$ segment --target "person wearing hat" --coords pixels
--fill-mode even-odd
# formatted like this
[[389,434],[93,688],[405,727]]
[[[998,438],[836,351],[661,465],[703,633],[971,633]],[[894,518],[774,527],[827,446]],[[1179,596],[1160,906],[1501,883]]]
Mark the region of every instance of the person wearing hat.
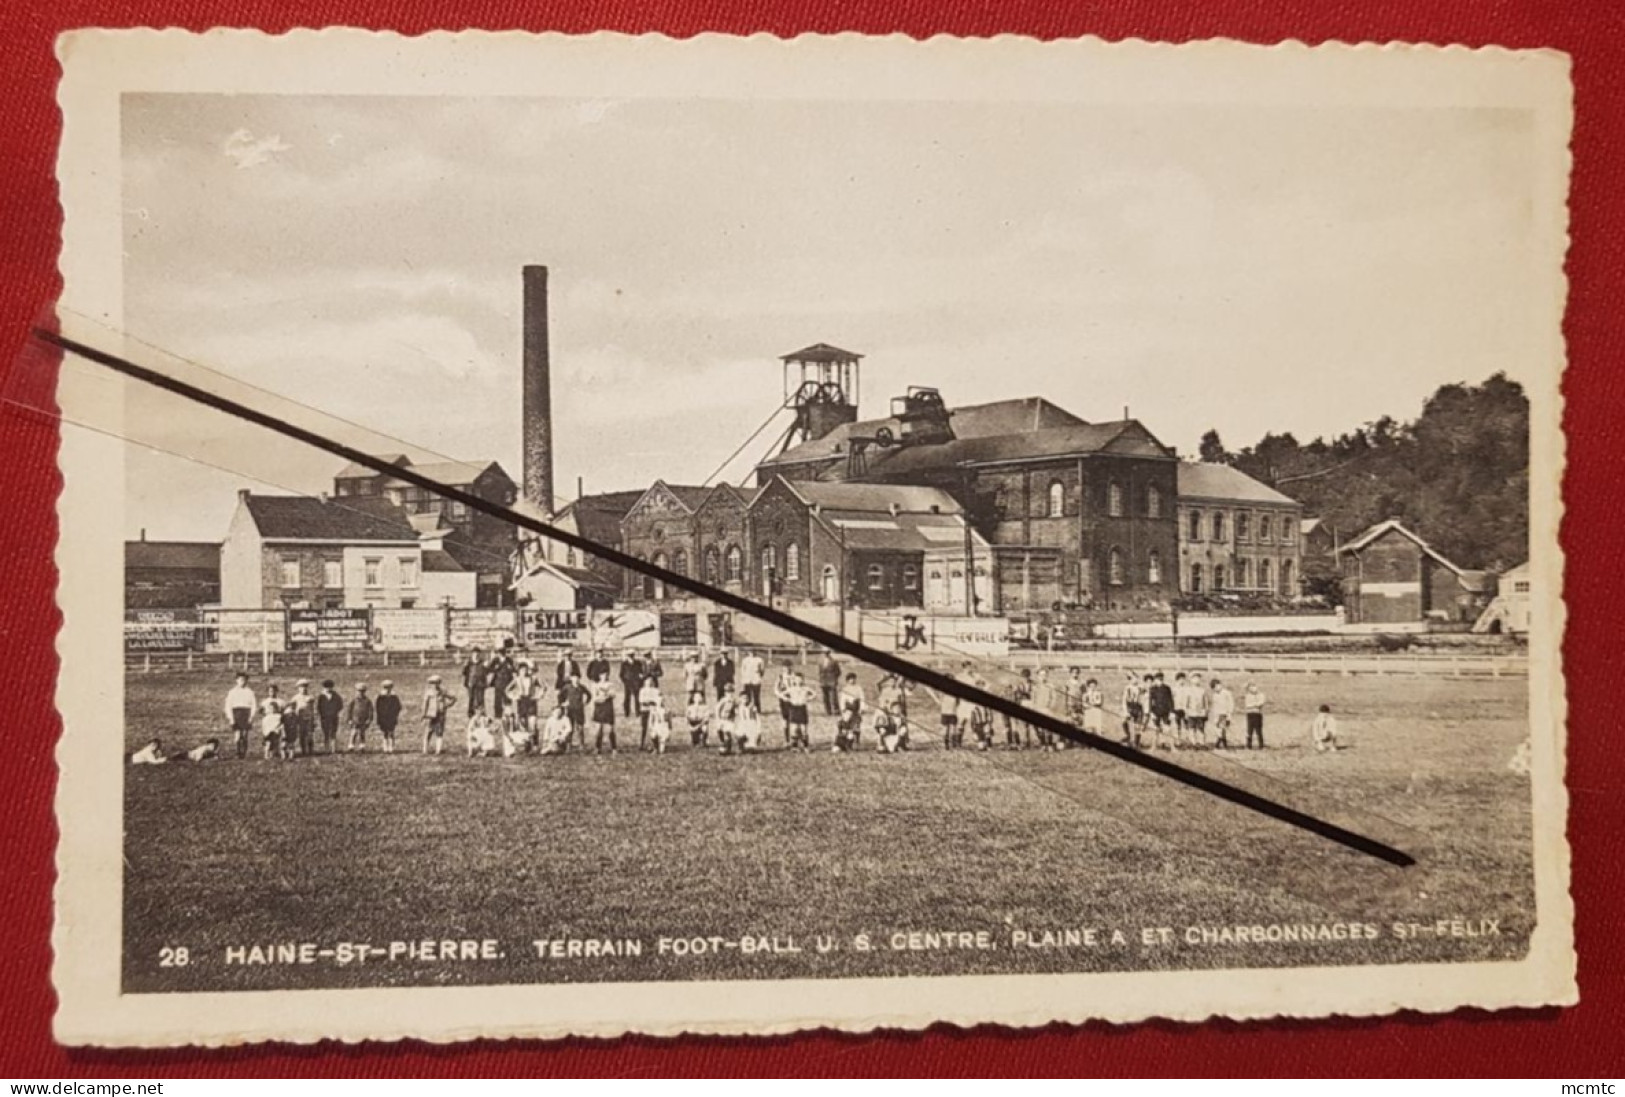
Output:
[[312,753],[315,722],[315,698],[310,692],[310,683],[308,679],[300,679],[296,684],[295,694],[288,700],[289,718],[287,730],[289,752],[307,756]]
[[393,692],[393,683],[388,679],[381,683],[379,695],[374,702],[374,715],[381,733],[384,753],[394,753],[396,732],[402,707],[400,697]]
[[357,683],[355,687],[356,692],[349,704],[347,712],[347,721],[350,731],[348,750],[353,752],[363,750],[366,734],[372,724],[375,714],[373,702],[368,695],[368,686],[364,683]]
[[324,751],[330,754],[335,752],[339,726],[344,710],[344,701],[337,692],[333,680],[328,679],[321,682],[321,690],[316,699],[315,706],[324,744]]
[[424,731],[422,753],[426,754],[433,753],[437,755],[442,753],[447,712],[454,698],[443,689],[441,675],[431,675],[428,680],[423,706]]

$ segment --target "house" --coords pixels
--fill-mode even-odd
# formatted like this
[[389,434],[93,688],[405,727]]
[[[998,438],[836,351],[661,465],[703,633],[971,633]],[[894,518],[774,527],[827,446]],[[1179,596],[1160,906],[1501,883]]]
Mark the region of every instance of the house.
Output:
[[1184,461],[1178,468],[1179,560],[1181,589],[1189,596],[1231,592],[1289,598],[1298,594],[1301,575],[1302,506],[1295,500],[1227,464]]
[[150,541],[142,529],[139,540],[126,542],[124,553],[125,604],[128,610],[161,609],[189,609],[219,602],[221,579],[221,546],[218,542]]
[[1340,557],[1346,610],[1350,624],[1404,624],[1431,621],[1476,622],[1488,602],[1493,580],[1487,572],[1461,568],[1440,554],[1395,517],[1375,525],[1341,547]]
[[1060,604],[1146,609],[1163,606],[1178,592],[1177,457],[1135,419],[1090,423],[1036,396],[949,409],[934,390],[917,389],[894,401],[890,418],[845,423],[761,463],[755,473],[763,490],[776,477],[792,482],[845,482],[932,487],[948,493],[992,550],[992,604],[998,612],[1049,609]]
[[462,607],[477,604],[477,576],[445,549],[445,534],[439,530],[421,532],[404,509],[378,496],[358,496],[342,500],[252,493],[245,489],[238,492],[238,502],[220,550],[220,604],[226,608],[409,608],[447,605]]
[[[413,516],[438,515],[449,524],[444,549],[476,576],[479,606],[500,606],[508,603],[511,559],[518,542],[515,526],[507,521],[398,478],[386,475],[354,462],[334,476],[334,496],[340,500],[376,498],[386,500]],[[495,460],[467,462],[444,461],[415,463],[405,454],[378,455],[384,463],[406,468],[437,483],[451,487],[501,507],[511,507],[519,497],[518,486]]]
[[1531,578],[1529,562],[1524,562],[1498,577],[1496,597],[1485,609],[1473,627],[1474,633],[1487,633],[1517,635],[1527,635],[1530,630],[1531,610]]
[[[527,499],[518,500],[513,507],[516,512],[545,522],[561,530],[618,550],[622,545],[620,524],[627,512],[644,494],[646,489],[581,495],[549,516]],[[576,548],[520,528],[512,572],[515,582],[534,571],[544,561],[561,569],[557,574],[569,574],[575,569],[586,569],[594,576],[591,584],[618,593],[625,582],[622,568],[590,553],[579,552]],[[524,599],[528,591],[516,590],[516,597]],[[529,592],[532,598],[540,597],[540,592]],[[546,581],[550,584],[557,578],[555,574]]]

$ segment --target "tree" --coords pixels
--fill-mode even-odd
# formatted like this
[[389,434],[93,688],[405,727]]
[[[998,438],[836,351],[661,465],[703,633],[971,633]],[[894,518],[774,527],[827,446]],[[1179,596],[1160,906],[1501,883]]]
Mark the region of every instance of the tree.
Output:
[[1199,444],[1199,457],[1202,462],[1211,463],[1230,463],[1230,455],[1226,450],[1221,440],[1218,431],[1210,428],[1202,437]]

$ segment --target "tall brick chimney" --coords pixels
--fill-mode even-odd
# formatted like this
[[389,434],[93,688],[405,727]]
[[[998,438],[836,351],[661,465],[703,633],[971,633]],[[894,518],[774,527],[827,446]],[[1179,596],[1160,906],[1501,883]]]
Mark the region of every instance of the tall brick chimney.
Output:
[[550,514],[554,509],[549,330],[547,286],[548,268],[540,265],[526,265],[523,269],[522,371],[522,486],[524,496]]

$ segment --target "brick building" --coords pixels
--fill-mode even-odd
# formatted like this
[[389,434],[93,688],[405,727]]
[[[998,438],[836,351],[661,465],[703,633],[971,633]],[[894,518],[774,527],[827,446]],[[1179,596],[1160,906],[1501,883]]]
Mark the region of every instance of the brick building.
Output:
[[[498,606],[510,603],[511,558],[519,542],[513,524],[399,479],[390,477],[353,463],[334,476],[334,496],[340,499],[381,498],[403,509],[408,515],[440,515],[449,527],[444,549],[477,577],[478,605]],[[518,486],[496,461],[413,463],[407,456],[396,454],[380,458],[393,465],[408,466],[422,476],[503,507],[512,506],[519,497]]]
[[187,609],[219,602],[221,579],[221,545],[217,542],[148,541],[144,529],[139,540],[126,542],[124,556],[125,602],[127,609]]
[[766,461],[756,469],[759,484],[779,475],[787,479],[912,485],[939,488],[959,503],[975,531],[992,546],[991,612],[1009,613],[1071,605],[1129,608],[1165,606],[1178,592],[1177,457],[1135,419],[1091,424],[1039,397],[947,409],[932,390],[916,390],[894,402],[892,417],[845,424]]
[[748,509],[759,494],[759,489],[721,484],[712,489],[695,509],[693,520],[695,535],[695,557],[699,562],[698,576],[706,581],[735,593],[747,591],[747,560],[749,552]]
[[1359,624],[1389,624],[1418,623],[1431,620],[1474,622],[1488,603],[1494,582],[1489,573],[1457,567],[1395,518],[1375,525],[1341,547],[1343,585],[1348,621]]
[[1182,590],[1191,596],[1231,592],[1290,598],[1298,594],[1302,572],[1301,548],[1302,506],[1295,500],[1225,464],[1182,462],[1178,469],[1180,582]]
[[[700,553],[696,512],[716,488],[682,485],[671,485],[657,479],[633,504],[620,523],[622,550],[635,557],[684,575],[695,575]],[[628,601],[664,600],[671,594],[664,585],[647,576],[634,573],[626,575],[623,587],[624,596]]]
[[444,549],[439,532],[420,533],[404,509],[381,497],[356,497],[341,501],[297,496],[261,495],[242,490],[220,552],[220,603],[227,608],[401,608],[474,605],[476,597],[476,576]]

